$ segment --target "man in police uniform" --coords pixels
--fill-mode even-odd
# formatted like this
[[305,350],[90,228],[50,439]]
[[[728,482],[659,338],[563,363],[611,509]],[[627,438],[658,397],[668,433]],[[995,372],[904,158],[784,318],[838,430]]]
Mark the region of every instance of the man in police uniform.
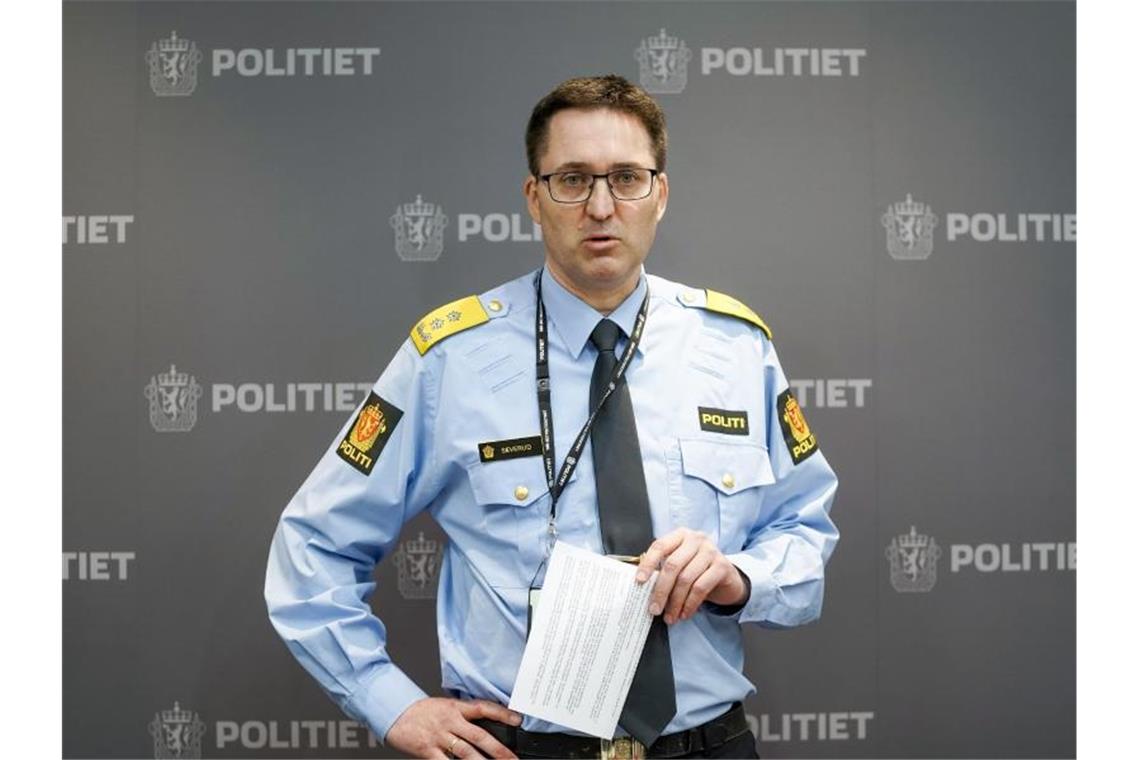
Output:
[[[665,119],[652,97],[619,76],[569,79],[537,104],[527,127],[529,174],[522,187],[531,216],[544,230],[545,262],[537,272],[435,309],[416,325],[370,393],[285,509],[272,542],[265,591],[271,622],[299,661],[346,712],[400,751],[420,757],[611,756],[757,757],[739,702],[756,689],[743,674],[742,623],[785,628],[814,620],[821,611],[825,565],[839,536],[828,514],[838,484],[790,391],[765,323],[747,306],[716,291],[686,287],[645,273],[643,266],[668,200]],[[656,618],[613,741],[587,737],[506,709],[527,637],[530,589],[540,587],[553,538],[601,553],[633,555],[640,583],[660,568],[649,610]],[[385,627],[367,605],[374,565],[394,548],[404,522],[428,509],[449,539],[440,575],[437,611],[444,698],[430,698],[387,655]]]

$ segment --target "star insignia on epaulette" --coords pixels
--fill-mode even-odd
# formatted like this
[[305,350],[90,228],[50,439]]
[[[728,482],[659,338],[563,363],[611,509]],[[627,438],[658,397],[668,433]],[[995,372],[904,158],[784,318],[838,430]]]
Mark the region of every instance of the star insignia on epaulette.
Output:
[[450,336],[484,323],[490,319],[477,296],[469,296],[439,307],[426,315],[413,327],[410,337],[420,355],[424,355],[433,345]]

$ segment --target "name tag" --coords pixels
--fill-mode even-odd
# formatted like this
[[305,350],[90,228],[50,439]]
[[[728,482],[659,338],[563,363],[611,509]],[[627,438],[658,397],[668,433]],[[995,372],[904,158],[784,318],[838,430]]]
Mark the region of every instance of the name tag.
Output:
[[541,455],[542,451],[541,437],[535,436],[534,437],[522,438],[485,442],[478,444],[479,455],[482,462],[487,462]]

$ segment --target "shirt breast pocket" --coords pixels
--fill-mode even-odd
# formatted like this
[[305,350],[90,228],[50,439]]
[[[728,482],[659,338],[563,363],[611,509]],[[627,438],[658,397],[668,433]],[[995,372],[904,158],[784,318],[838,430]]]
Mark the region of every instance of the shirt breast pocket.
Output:
[[763,487],[775,482],[767,449],[757,444],[716,441],[704,439],[680,439],[676,448],[667,455],[670,484],[671,514],[675,527],[683,526],[704,532],[716,541],[723,553],[737,552],[743,548],[749,532],[760,516]]
[[539,568],[546,551],[546,527],[550,509],[550,498],[541,457],[527,457],[494,462],[477,461],[466,467],[474,503],[468,545],[464,550],[471,558],[475,567],[491,585],[502,587],[526,587]]

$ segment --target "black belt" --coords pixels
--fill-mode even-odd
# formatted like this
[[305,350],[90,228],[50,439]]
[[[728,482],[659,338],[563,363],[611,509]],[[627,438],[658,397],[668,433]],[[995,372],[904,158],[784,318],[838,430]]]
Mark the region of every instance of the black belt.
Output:
[[531,732],[489,719],[477,719],[472,722],[490,733],[499,741],[518,755],[545,758],[619,758],[656,757],[662,758],[677,757],[714,749],[740,736],[749,730],[741,703],[736,703],[727,712],[697,727],[688,730],[662,736],[642,753],[635,750],[645,748],[631,738],[623,737],[610,741],[593,737],[556,733]]

